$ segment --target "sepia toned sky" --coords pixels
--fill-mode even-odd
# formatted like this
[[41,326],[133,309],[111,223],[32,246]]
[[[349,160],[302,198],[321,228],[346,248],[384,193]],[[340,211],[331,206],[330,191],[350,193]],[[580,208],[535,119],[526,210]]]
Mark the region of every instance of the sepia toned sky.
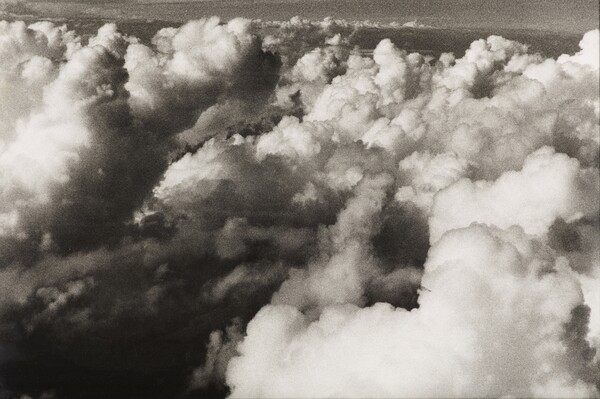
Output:
[[351,20],[370,20],[380,22],[404,22],[416,19],[421,23],[437,27],[536,29],[553,31],[582,32],[598,27],[598,0],[575,0],[571,1],[555,0],[371,0],[240,0],[152,1],[123,0],[112,2],[104,2],[96,0],[84,0],[66,3],[59,0],[54,2],[28,2],[29,6],[42,13],[57,16],[75,16],[79,14],[112,18],[146,18],[179,21],[213,15],[228,19],[238,16],[268,20],[288,19],[296,15],[306,18],[319,19],[329,16]]

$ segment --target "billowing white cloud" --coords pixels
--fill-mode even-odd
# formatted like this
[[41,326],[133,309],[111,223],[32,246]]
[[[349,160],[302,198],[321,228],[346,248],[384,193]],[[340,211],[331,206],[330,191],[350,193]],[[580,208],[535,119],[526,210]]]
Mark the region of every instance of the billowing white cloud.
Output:
[[248,325],[246,337],[238,347],[240,355],[230,361],[227,371],[227,381],[232,390],[232,397],[436,397],[457,396],[496,397],[501,396],[588,397],[598,393],[579,368],[593,367],[563,340],[567,327],[575,316],[574,309],[582,305],[583,298],[577,279],[564,258],[555,257],[549,248],[531,239],[518,227],[505,230],[479,225],[451,231],[431,248],[425,268],[418,309],[409,311],[381,303],[363,309],[351,304],[329,306],[315,319],[307,317],[294,305],[270,305],[262,309]]
[[528,156],[525,160],[521,171],[504,172],[495,182],[479,181],[473,182],[468,179],[463,179],[437,193],[434,200],[430,225],[431,242],[437,241],[444,232],[467,226],[473,222],[492,224],[502,228],[519,225],[529,234],[543,236],[558,217],[570,222],[585,217],[592,217],[599,214],[599,205],[597,199],[600,194],[600,178],[596,168],[581,169],[578,161],[563,154],[556,154],[552,148],[544,147]]
[[[446,53],[434,56],[408,52],[385,38],[370,52],[350,47],[361,30],[384,28],[335,20],[270,22],[209,18],[158,31],[150,40],[140,40],[107,23],[89,38],[49,22],[0,24],[0,292],[0,366],[20,355],[20,345],[31,345],[31,363],[54,364],[57,357],[88,370],[116,369],[126,377],[142,369],[147,386],[180,387],[186,377],[190,389],[231,391],[231,397],[408,397],[469,396],[586,397],[598,395],[600,350],[599,177],[598,31],[585,33],[578,52],[553,59],[532,53],[525,44],[495,36],[473,41],[462,56]],[[101,394],[110,383],[93,386]],[[140,344],[130,352],[132,336]],[[159,376],[173,364],[175,372]]]
[[[290,139],[278,142],[276,154],[299,164],[304,157],[319,162],[333,141],[339,149],[354,141],[399,162],[396,170],[383,161],[364,163],[356,156],[352,162],[341,151],[330,157],[354,179],[333,188],[353,191],[334,224],[321,232],[319,255],[305,269],[293,270],[267,306],[248,324],[246,337],[238,347],[239,355],[230,361],[226,374],[232,397],[384,397],[495,396],[585,397],[598,395],[597,329],[589,323],[598,317],[595,263],[591,229],[558,230],[557,219],[570,226],[585,226],[585,220],[597,220],[599,187],[597,159],[587,149],[598,148],[598,97],[598,68],[588,59],[595,33],[588,33],[579,54],[554,61],[527,54],[527,47],[495,36],[474,43],[461,60],[444,55],[434,67],[415,56],[403,54],[387,41],[379,44],[372,60],[350,55],[346,74],[334,78],[314,103],[304,122],[289,130]],[[412,203],[429,217],[430,248],[422,276],[405,267],[386,275],[371,243],[382,227],[380,218],[388,200],[382,190],[377,198],[360,194],[372,178],[367,174],[384,170],[395,177],[385,185],[395,191],[394,199],[408,212]],[[409,311],[381,303],[367,306],[369,291],[387,281],[400,290],[403,283],[420,284],[418,308]],[[320,134],[299,127],[316,123],[331,127],[334,133]],[[561,106],[576,103],[586,111],[564,114]],[[284,137],[287,121],[264,138]],[[299,153],[293,138],[312,150]],[[564,240],[576,240],[586,242],[571,248]],[[317,199],[313,184],[310,194]]]
[[[74,33],[47,23],[38,23],[27,27],[20,22],[2,25],[2,62],[9,72],[16,68],[20,77],[8,81],[33,86],[39,98],[28,102],[24,96],[23,110],[16,113],[17,119],[7,125],[14,128],[0,146],[2,201],[16,205],[17,213],[43,207],[48,219],[51,238],[60,241],[77,239],[68,233],[63,237],[55,230],[68,223],[72,229],[74,224],[99,224],[98,213],[108,212],[109,231],[127,219],[149,194],[168,164],[170,153],[180,147],[174,135],[193,125],[204,110],[217,103],[232,101],[248,111],[261,105],[273,87],[278,67],[276,57],[262,52],[259,38],[250,33],[250,21],[237,19],[221,26],[218,18],[189,22],[180,28],[160,31],[154,39],[155,48],[148,47],[120,33],[114,24],[103,25],[84,47]],[[0,230],[28,234],[17,229],[14,222],[15,206],[1,211],[8,225]],[[84,204],[93,209],[83,212],[75,208]],[[252,75],[242,74],[245,69],[254,70]],[[27,230],[27,221],[21,220],[22,229]],[[66,222],[57,218],[81,219]]]

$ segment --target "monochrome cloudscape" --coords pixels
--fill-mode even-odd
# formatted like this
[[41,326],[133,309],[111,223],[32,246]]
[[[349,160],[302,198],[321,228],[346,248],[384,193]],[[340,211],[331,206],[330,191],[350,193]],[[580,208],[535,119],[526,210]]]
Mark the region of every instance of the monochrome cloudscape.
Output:
[[[280,22],[212,17],[158,30],[148,42],[106,24],[89,36],[52,22],[0,21],[0,397],[171,397],[213,395],[236,397],[595,397],[600,389],[599,30],[584,33],[577,51],[554,58],[530,49],[529,45],[495,35],[480,38],[456,54],[411,51],[387,38],[371,50],[349,44],[360,29],[377,30],[382,26],[331,19],[315,22],[297,18]],[[394,25],[384,28],[408,35],[427,27]]]

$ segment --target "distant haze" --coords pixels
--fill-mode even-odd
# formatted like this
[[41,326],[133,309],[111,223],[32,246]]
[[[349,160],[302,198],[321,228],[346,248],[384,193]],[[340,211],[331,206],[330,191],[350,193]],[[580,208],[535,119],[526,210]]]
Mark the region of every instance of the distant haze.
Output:
[[328,16],[350,20],[368,20],[387,23],[395,21],[403,23],[417,19],[419,23],[438,27],[536,29],[560,32],[583,32],[598,27],[598,0],[576,0],[572,1],[554,0],[377,0],[370,1],[356,0],[307,0],[291,1],[273,0],[251,1],[214,0],[190,2],[141,2],[125,0],[120,2],[108,3],[93,1],[74,3],[45,2],[41,3],[28,2],[29,6],[44,15],[67,17],[85,16],[118,19],[136,18],[181,21],[213,15],[217,15],[224,19],[237,17],[258,18],[266,20],[286,20],[296,15],[311,19],[321,19]]

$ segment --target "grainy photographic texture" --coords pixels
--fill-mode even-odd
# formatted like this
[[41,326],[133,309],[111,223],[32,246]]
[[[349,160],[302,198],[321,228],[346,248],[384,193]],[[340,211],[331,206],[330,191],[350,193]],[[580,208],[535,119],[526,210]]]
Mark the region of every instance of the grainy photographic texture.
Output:
[[600,396],[599,45],[598,0],[205,0],[180,2],[3,0],[0,6],[0,399],[334,398],[595,397]]

